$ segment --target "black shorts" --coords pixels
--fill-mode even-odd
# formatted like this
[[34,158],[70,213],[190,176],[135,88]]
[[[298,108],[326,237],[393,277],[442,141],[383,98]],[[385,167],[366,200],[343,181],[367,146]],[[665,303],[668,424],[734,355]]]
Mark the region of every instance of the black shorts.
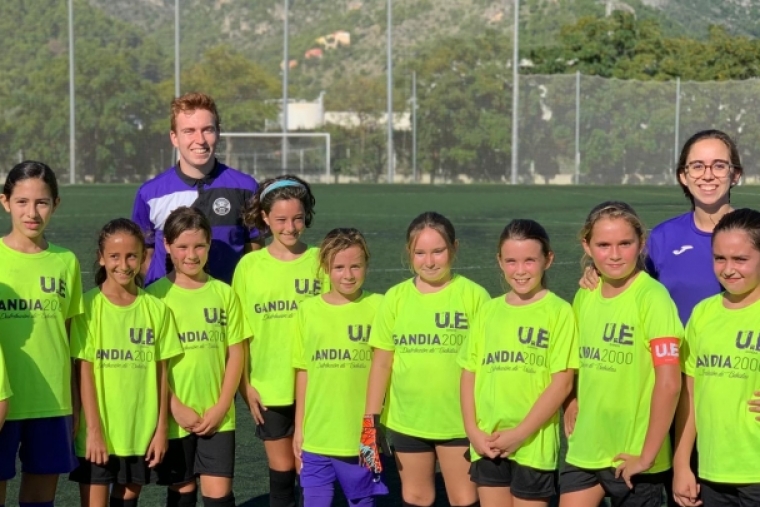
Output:
[[469,440],[465,437],[440,440],[428,439],[409,435],[386,428],[386,434],[390,440],[392,448],[394,452],[409,453],[434,452],[436,446],[451,447],[469,447]]
[[743,507],[756,506],[760,505],[760,484],[731,484],[715,483],[708,481],[700,480],[700,496],[705,507]]
[[667,472],[663,472],[651,474],[639,474],[632,477],[633,489],[629,489],[622,478],[615,478],[615,469],[611,468],[598,470],[581,469],[565,462],[561,469],[559,480],[560,494],[565,494],[592,488],[601,484],[606,496],[610,497],[612,507],[661,507],[663,498],[664,486],[667,476]]
[[263,441],[272,440],[278,440],[283,438],[290,437],[294,434],[295,409],[295,405],[275,407],[267,407],[267,410],[261,412],[265,423],[256,425],[256,436]]
[[548,499],[556,494],[557,472],[540,470],[525,466],[505,458],[490,459],[486,458],[481,458],[470,465],[469,472],[471,481],[479,486],[492,487],[509,487],[513,496],[523,499],[530,500]]
[[235,430],[216,433],[210,436],[200,436],[193,434],[184,437],[169,440],[168,450],[163,460],[156,468],[157,484],[164,485],[173,485],[191,482],[199,475],[233,478],[234,474],[235,448]]
[[110,455],[106,465],[99,465],[78,456],[79,466],[69,474],[69,480],[83,484],[97,485],[116,484],[133,484],[144,485],[150,483],[151,471],[145,456],[132,456],[122,457]]

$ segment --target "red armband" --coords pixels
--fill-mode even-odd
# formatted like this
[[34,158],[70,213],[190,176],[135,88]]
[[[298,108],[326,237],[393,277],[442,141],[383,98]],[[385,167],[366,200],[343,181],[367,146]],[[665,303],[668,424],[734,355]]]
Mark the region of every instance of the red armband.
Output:
[[669,364],[680,364],[679,357],[679,346],[680,340],[673,337],[664,337],[651,340],[650,343],[650,349],[654,366],[656,367]]

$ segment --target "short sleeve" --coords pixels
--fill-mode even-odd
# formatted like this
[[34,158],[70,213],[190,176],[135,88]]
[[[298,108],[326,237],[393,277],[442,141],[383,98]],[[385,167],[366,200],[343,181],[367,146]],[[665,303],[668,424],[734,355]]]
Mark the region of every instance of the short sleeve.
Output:
[[230,289],[228,292],[227,317],[227,334],[226,338],[227,346],[235,345],[244,341],[246,337],[244,330],[244,319],[241,306],[237,295]]
[[74,256],[73,265],[73,272],[69,281],[70,291],[69,289],[70,299],[66,319],[72,318],[83,313],[84,309],[82,294],[82,282],[80,265],[78,260]]
[[304,357],[305,351],[304,343],[305,339],[304,333],[307,328],[305,322],[305,313],[303,306],[299,309],[296,319],[296,323],[293,340],[292,351],[292,368],[306,370],[308,366],[306,358]]
[[156,361],[164,361],[183,353],[182,345],[179,339],[179,334],[172,314],[168,307],[164,307],[163,310],[161,330],[157,338],[156,357]]
[[684,335],[683,326],[678,314],[677,308],[664,287],[660,286],[653,290],[642,292],[642,296],[638,303],[642,312],[642,318],[645,328],[645,337],[647,344],[647,349],[650,348],[649,344],[653,339],[664,338],[677,338],[680,342]]
[[94,362],[94,355],[92,352],[92,348],[89,331],[89,320],[84,313],[75,316],[72,320],[70,330],[70,354],[72,358],[84,360],[90,362]]
[[696,370],[696,355],[694,352],[694,346],[696,342],[696,332],[698,316],[697,314],[698,310],[695,310],[687,323],[685,335],[685,339],[682,344],[680,353],[681,361],[681,368],[683,373],[691,377],[694,377]]
[[396,304],[397,292],[392,289],[383,299],[379,306],[373,322],[371,334],[368,343],[371,347],[392,352],[395,350],[395,344],[393,338],[393,332],[396,316]]
[[6,366],[5,360],[1,347],[0,350],[0,400],[6,400],[12,396],[12,392],[9,381]]
[[240,308],[242,318],[241,321],[243,335],[243,339],[253,338],[253,328],[250,322],[249,314],[246,310],[246,271],[245,267],[246,261],[245,256],[238,264],[234,272],[231,286],[237,298]]
[[142,187],[136,194],[132,212],[132,221],[138,225],[144,234],[146,246],[150,248],[155,247],[155,228],[150,219],[150,209],[142,194]]
[[551,331],[552,335],[549,347],[548,356],[550,374],[555,373],[569,369],[575,369],[579,368],[577,351],[578,343],[578,332],[577,325],[574,313],[570,305],[563,301],[561,306],[558,310],[554,327]]
[[475,373],[481,361],[485,340],[485,322],[487,318],[485,309],[481,309],[475,316],[471,330],[467,336],[458,354],[457,362],[461,368],[470,372]]
[[484,288],[477,284],[471,299],[471,307],[468,311],[473,312],[469,315],[475,316],[483,306],[487,302],[491,299],[490,295]]
[[572,303],[572,307],[576,322],[579,322],[581,315],[580,315],[583,302],[586,293],[592,293],[586,289],[578,289],[575,295]]

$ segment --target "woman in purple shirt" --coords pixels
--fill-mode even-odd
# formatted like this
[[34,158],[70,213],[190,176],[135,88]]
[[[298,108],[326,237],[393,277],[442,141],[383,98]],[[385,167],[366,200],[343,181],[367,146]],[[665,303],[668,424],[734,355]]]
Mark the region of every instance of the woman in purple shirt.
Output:
[[[667,220],[653,228],[646,243],[646,271],[666,287],[677,306],[682,323],[685,325],[695,305],[700,301],[721,291],[721,287],[713,273],[711,243],[711,234],[718,221],[732,209],[729,199],[731,187],[737,184],[743,173],[738,151],[735,143],[727,134],[718,130],[705,130],[696,133],[685,142],[680,154],[677,170],[677,180],[687,198],[692,202],[690,211]],[[580,282],[581,287],[592,288],[598,284],[598,274],[589,267]]]
[[729,200],[731,187],[738,183],[743,171],[736,145],[728,135],[718,130],[706,130],[697,133],[687,140],[680,154],[677,171],[678,182],[691,202],[691,211],[665,221],[653,229],[647,242],[647,271],[667,288],[678,309],[680,318],[685,325],[695,305],[700,301],[721,291],[721,287],[713,273],[712,264],[711,235],[716,224],[723,216],[732,210]]

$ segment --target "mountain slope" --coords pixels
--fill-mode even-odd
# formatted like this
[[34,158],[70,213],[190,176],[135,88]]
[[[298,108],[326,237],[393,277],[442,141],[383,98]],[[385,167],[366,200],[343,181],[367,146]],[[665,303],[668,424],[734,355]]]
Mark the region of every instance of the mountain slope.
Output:
[[[290,58],[298,62],[291,75],[292,86],[308,95],[314,95],[337,79],[346,76],[379,76],[385,69],[386,0],[290,0]],[[227,44],[276,74],[283,59],[283,0],[182,0],[180,9],[181,39],[181,58],[183,67],[197,61],[206,49],[219,44]],[[393,29],[395,64],[400,64],[424,48],[436,45],[454,36],[477,35],[488,29],[512,33],[513,11],[503,0],[393,0]],[[561,26],[573,23],[582,16],[603,15],[611,9],[623,9],[635,12],[638,17],[658,19],[668,33],[678,35],[706,29],[705,14],[685,6],[698,1],[707,3],[711,0],[522,0],[520,10],[521,49],[553,44]],[[174,33],[174,2],[170,0],[88,0],[90,4],[119,19],[141,27],[159,41],[168,57],[173,57]],[[336,31],[347,31],[351,38],[350,46],[324,51],[321,59],[305,60],[306,51],[320,47],[315,40]],[[735,1],[737,11],[722,8],[731,19],[742,19],[741,2]]]

